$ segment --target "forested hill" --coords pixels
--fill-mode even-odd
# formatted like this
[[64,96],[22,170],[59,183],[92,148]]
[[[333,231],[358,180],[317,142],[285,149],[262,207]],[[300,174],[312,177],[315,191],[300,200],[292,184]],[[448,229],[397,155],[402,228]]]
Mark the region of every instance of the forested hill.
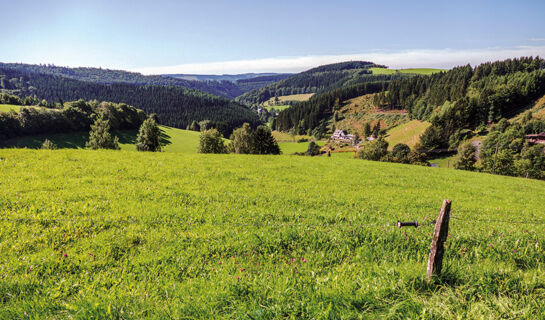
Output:
[[373,75],[370,69],[375,67],[386,68],[385,66],[375,64],[371,62],[357,61],[346,62],[322,66],[308,70],[262,88],[257,89],[247,92],[236,99],[237,101],[249,106],[260,104],[276,96],[283,96],[296,94],[317,93],[321,93],[331,90],[367,82],[386,81],[403,77],[407,77],[410,75]]
[[382,108],[399,109],[406,109],[412,118],[431,121],[432,125],[426,132],[422,138],[422,143],[428,148],[448,148],[450,136],[457,136],[462,130],[472,129],[512,117],[528,108],[533,102],[545,94],[545,59],[530,57],[521,58],[482,64],[474,68],[469,65],[455,68],[447,72],[443,72],[427,76],[417,76],[410,78],[393,81],[388,85],[388,91],[379,95]]
[[179,128],[185,128],[193,121],[210,120],[225,134],[229,134],[235,128],[241,126],[245,121],[256,126],[259,122],[257,115],[246,107],[232,101],[206,93],[177,86],[143,85],[138,85],[123,83],[113,83],[107,84],[96,82],[75,80],[71,78],[46,74],[27,72],[12,68],[0,68],[0,90],[23,97],[36,95],[40,100],[45,99],[50,103],[82,99],[89,100],[110,101],[132,105],[143,110],[147,113],[156,113],[161,124]]
[[52,75],[77,80],[102,84],[108,84],[121,83],[139,85],[162,85],[175,86],[207,92],[216,95],[232,99],[247,91],[240,88],[244,88],[231,81],[195,81],[159,75],[145,76],[139,73],[117,70],[113,70],[97,68],[69,68],[50,65],[12,64],[4,63],[0,63],[0,69],[17,71],[22,73],[31,74],[39,74]]

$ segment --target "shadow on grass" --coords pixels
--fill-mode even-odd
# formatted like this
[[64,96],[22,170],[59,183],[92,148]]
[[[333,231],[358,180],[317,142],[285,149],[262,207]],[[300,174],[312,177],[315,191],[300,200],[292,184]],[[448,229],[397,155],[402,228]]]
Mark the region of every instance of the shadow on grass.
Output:
[[[45,139],[48,139],[54,143],[58,148],[63,149],[65,148],[70,149],[81,149],[85,148],[85,145],[89,138],[89,132],[73,132],[71,133],[60,133],[44,134],[29,136],[24,136],[10,139],[0,144],[0,147],[5,148],[19,148],[40,149]],[[120,144],[135,144],[137,132],[136,130],[128,130],[113,132],[113,135],[118,137]]]
[[166,146],[172,144],[171,140],[171,136],[167,135],[163,129],[160,129],[161,134],[160,135],[160,142],[162,146]]

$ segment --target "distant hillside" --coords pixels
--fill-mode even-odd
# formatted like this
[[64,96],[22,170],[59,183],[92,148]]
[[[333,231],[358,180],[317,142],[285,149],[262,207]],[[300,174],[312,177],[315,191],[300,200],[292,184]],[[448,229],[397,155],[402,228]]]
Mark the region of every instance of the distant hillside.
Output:
[[119,83],[123,84],[144,85],[163,85],[174,86],[197,90],[232,99],[244,93],[236,84],[230,81],[195,81],[185,80],[180,78],[168,77],[157,75],[145,76],[139,73],[117,70],[113,70],[97,68],[74,68],[62,67],[51,65],[38,65],[24,64],[0,63],[0,70],[11,70],[27,74],[40,74],[57,76],[65,78],[101,84],[115,84]]
[[256,114],[247,108],[235,102],[206,93],[175,86],[145,85],[137,85],[125,83],[114,83],[106,84],[98,82],[76,80],[71,78],[47,74],[27,72],[11,68],[0,68],[0,90],[15,94],[23,97],[36,95],[39,100],[44,99],[51,103],[81,99],[92,100],[121,102],[132,105],[143,110],[147,113],[156,113],[161,124],[178,128],[186,128],[192,121],[211,120],[218,129],[227,135],[235,128],[241,126],[245,121],[257,126],[259,120]]
[[411,76],[402,74],[380,75],[373,75],[370,68],[385,68],[385,66],[378,65],[371,62],[357,61],[346,62],[321,66],[289,77],[283,80],[259,89],[253,90],[245,93],[235,100],[249,106],[261,104],[277,96],[284,96],[298,94],[320,93],[339,88],[369,82],[384,81]]
[[276,78],[280,80],[288,77],[293,74],[266,73],[246,73],[244,74],[234,74],[212,75],[186,74],[163,74],[162,76],[166,77],[170,77],[180,79],[196,81],[227,81],[236,82],[240,80],[252,80],[250,79],[269,77],[272,79]]

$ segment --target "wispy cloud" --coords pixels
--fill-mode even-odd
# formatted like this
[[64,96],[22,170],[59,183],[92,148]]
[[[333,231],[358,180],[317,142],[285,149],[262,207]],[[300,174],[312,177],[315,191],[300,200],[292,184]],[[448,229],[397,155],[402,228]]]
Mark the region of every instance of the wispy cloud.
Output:
[[529,39],[529,41],[540,42],[545,42],[545,38],[533,38]]
[[202,63],[184,64],[171,66],[142,68],[133,70],[146,74],[172,74],[176,73],[195,74],[227,74],[261,72],[300,72],[320,65],[353,60],[364,60],[386,65],[392,68],[410,68],[423,67],[446,68],[468,64],[476,65],[485,62],[523,56],[545,56],[545,46],[520,46],[512,48],[492,48],[473,50],[458,50],[452,49],[430,50],[408,50],[395,52],[387,51],[378,51],[356,54],[289,57],[281,57],[260,59]]

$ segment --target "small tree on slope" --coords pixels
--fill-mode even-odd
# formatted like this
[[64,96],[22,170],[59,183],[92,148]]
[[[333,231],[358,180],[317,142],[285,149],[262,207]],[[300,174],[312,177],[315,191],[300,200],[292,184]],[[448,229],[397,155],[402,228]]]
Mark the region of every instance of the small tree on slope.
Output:
[[99,149],[110,149],[119,150],[118,137],[113,137],[110,133],[110,128],[109,121],[100,116],[91,127],[90,135],[89,140],[86,144],[86,147],[94,150]]
[[137,151],[149,151],[153,152],[157,151],[161,151],[160,136],[160,130],[156,122],[153,117],[148,117],[142,124],[139,131],[136,141],[136,145]]

